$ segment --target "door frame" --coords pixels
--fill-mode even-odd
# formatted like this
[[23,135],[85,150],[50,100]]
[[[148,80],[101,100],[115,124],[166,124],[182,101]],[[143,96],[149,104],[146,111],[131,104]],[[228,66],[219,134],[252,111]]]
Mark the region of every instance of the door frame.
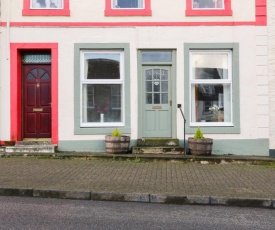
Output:
[[[176,100],[177,90],[176,85],[177,87],[176,80],[176,50],[170,49],[139,49],[137,54],[138,66],[138,109],[137,107],[138,113],[138,139],[143,138],[143,108],[143,104],[142,100],[144,91],[143,87],[143,76],[142,78],[143,71],[143,67],[146,66],[168,66],[171,68],[170,85],[172,90],[171,91],[171,98],[172,102],[171,111],[171,133],[172,137],[166,137],[169,138],[176,138],[177,136],[176,116],[177,112]],[[142,51],[171,51],[172,53],[172,62],[149,62],[143,63],[141,57]]]
[[51,83],[52,110],[52,123],[51,127],[52,133],[51,142],[54,144],[58,144],[58,43],[11,43],[10,48],[10,139],[14,139],[16,141],[22,140],[22,102],[21,98],[22,92],[22,76],[21,53],[31,51],[50,51],[52,60],[51,67],[52,80]]

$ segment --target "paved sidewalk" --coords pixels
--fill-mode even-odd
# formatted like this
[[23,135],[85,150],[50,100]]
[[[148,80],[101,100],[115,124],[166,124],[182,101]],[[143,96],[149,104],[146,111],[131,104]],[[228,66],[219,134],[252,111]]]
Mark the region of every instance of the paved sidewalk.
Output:
[[269,162],[270,165],[254,165],[246,163],[229,163],[225,162],[218,164],[205,161],[201,161],[192,163],[180,160],[158,161],[144,161],[139,158],[131,158],[124,160],[91,158],[49,159],[40,159],[33,157],[1,157],[0,162],[0,195],[6,195],[27,196],[61,198],[107,200],[131,201],[188,204],[212,204],[246,206],[275,208],[275,163]]

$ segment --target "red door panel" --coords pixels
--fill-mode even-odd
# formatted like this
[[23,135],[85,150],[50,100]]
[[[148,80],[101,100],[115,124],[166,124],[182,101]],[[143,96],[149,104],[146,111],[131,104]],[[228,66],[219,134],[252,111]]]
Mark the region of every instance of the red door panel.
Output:
[[41,113],[40,120],[40,131],[42,134],[46,134],[50,132],[51,130],[51,116],[50,118],[49,113]]
[[23,65],[23,138],[51,138],[51,65],[37,65],[33,64],[31,65]]
[[32,113],[26,113],[25,126],[26,130],[27,128],[26,132],[31,134],[35,134],[36,132],[35,123],[36,125],[36,114]]

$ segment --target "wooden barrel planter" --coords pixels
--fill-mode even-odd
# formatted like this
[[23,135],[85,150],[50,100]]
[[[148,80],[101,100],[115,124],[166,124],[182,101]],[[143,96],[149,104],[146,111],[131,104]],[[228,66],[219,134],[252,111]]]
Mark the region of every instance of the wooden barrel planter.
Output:
[[188,139],[188,146],[191,155],[211,155],[212,151],[213,139],[209,138],[197,139],[191,137],[189,138]]
[[105,136],[106,152],[110,154],[128,153],[130,141],[130,136],[121,136],[119,137],[108,135]]

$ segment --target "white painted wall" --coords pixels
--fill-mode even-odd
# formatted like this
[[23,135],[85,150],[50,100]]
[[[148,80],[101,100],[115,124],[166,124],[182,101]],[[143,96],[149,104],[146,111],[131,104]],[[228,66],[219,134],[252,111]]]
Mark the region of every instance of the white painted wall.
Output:
[[9,53],[8,55],[9,49],[9,44],[7,48],[7,38],[6,33],[1,32],[0,35],[0,140],[9,140],[10,138],[10,85],[10,70],[9,66],[10,64]]
[[[169,48],[177,51],[177,103],[184,105],[185,98],[183,93],[184,83],[184,43],[228,43],[232,42],[239,43],[240,49],[240,92],[241,134],[206,135],[218,139],[246,139],[269,138],[269,126],[268,67],[268,62],[267,29],[263,27],[245,26],[238,27],[149,27],[99,28],[10,28],[10,41],[15,43],[34,42],[57,42],[59,45],[59,74],[59,140],[85,140],[102,139],[104,136],[80,135],[74,135],[74,96],[73,92],[74,72],[74,43],[130,43],[131,87],[131,139],[137,139],[138,112],[137,101],[137,61],[136,57],[138,49],[154,48],[159,49]],[[1,112],[1,128],[0,139],[5,139],[9,128],[9,119],[10,113],[8,100],[10,91],[9,86],[9,62],[6,58],[5,52],[1,52],[1,95],[6,97],[4,101],[2,97],[0,104]],[[178,110],[177,115],[178,128],[177,132],[178,138],[183,139],[183,123],[181,115]],[[3,37],[6,37],[6,29],[3,27]],[[5,45],[4,39],[1,44]]]
[[[11,6],[11,17],[12,21],[20,22],[23,21],[27,22],[42,21],[40,22],[46,21],[53,22],[58,21],[65,22],[116,22],[127,21],[150,22],[161,22],[166,21],[168,22],[183,21],[187,22],[194,21],[254,21],[255,17],[255,0],[231,0],[232,4],[233,16],[217,17],[195,17],[185,16],[186,0],[151,0],[152,16],[144,17],[109,17],[104,16],[105,4],[105,0],[70,0],[70,4],[71,16],[59,17],[44,17],[26,16],[22,16],[23,0],[2,0],[2,7],[6,9],[8,2]],[[7,16],[7,11],[2,12],[4,20]]]
[[270,123],[270,136],[269,134],[270,142],[270,149],[275,149],[275,26],[274,28],[275,20],[275,1],[273,0],[268,0],[268,9],[267,7],[268,15],[268,37],[269,35],[268,42],[268,61],[269,67],[268,71],[269,91],[269,103],[270,115],[269,119]]

